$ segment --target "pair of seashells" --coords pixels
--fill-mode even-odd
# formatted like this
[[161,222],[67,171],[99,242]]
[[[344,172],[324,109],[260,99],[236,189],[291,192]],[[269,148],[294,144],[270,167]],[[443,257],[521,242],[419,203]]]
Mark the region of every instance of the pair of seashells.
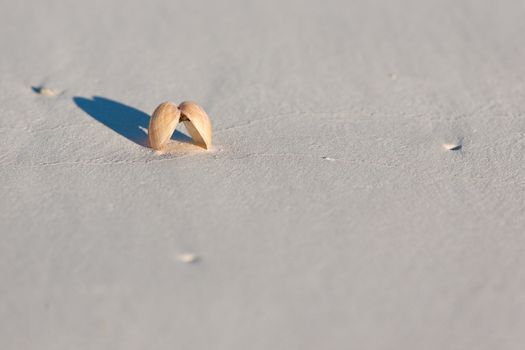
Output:
[[186,101],[177,106],[177,105],[171,102],[165,102],[159,105],[154,111],[149,123],[148,136],[149,146],[156,150],[162,150],[174,132],[179,122],[183,122],[194,142],[199,146],[208,149],[211,147],[212,137],[212,128],[211,123],[207,114],[200,106],[193,102]]

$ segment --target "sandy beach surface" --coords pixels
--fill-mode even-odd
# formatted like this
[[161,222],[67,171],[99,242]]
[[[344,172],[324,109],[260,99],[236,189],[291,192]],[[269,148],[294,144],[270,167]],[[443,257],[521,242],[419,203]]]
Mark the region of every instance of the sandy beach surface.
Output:
[[[339,1],[6,1],[0,3],[0,348],[21,350],[258,349],[427,349],[521,349],[525,343],[525,2],[505,0]],[[209,153],[194,146],[182,125],[178,127],[167,153],[159,154],[146,147],[149,116],[160,102],[195,100],[209,113],[214,129],[214,147]]]

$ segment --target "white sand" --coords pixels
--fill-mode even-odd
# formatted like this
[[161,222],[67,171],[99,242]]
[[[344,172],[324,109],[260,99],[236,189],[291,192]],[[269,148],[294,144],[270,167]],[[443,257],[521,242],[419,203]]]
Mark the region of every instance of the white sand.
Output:
[[[248,349],[520,349],[525,342],[525,3],[518,1],[471,0],[383,1],[87,1],[34,1],[3,1],[0,7],[0,348],[21,350]],[[149,115],[161,101],[197,100],[208,112],[214,125],[215,152],[200,152],[179,132],[172,153],[160,155],[143,146]],[[30,87],[45,87],[54,93],[37,94]],[[446,150],[444,144],[462,145],[457,151]],[[191,264],[180,256],[196,257]]]

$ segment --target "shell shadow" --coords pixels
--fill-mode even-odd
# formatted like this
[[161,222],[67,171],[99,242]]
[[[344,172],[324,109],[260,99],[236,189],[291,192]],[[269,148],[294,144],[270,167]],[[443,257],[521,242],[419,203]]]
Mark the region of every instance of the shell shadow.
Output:
[[[122,136],[135,143],[144,147],[148,147],[147,133],[150,117],[149,115],[135,108],[113,100],[98,96],[94,96],[90,99],[76,96],[72,98],[76,105],[86,113],[98,121]],[[170,139],[185,143],[192,143],[192,138],[176,130]]]

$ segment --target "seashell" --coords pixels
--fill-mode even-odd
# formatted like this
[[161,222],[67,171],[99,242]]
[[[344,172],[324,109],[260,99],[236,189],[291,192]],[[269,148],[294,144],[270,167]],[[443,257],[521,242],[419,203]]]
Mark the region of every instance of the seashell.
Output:
[[454,151],[459,150],[462,148],[462,144],[458,143],[447,143],[442,146],[448,150]]
[[181,113],[180,121],[182,121],[196,144],[206,149],[211,148],[212,138],[212,126],[209,118],[205,111],[200,106],[193,102],[185,101],[178,106]]
[[193,253],[184,253],[182,254],[178,254],[177,257],[178,260],[185,263],[194,263],[200,260],[199,256]]
[[43,86],[38,86],[36,87],[32,87],[32,89],[34,92],[39,94],[43,96],[49,97],[53,97],[61,93],[61,91],[57,89],[47,87]]
[[179,109],[173,102],[164,102],[157,107],[153,113],[152,117],[150,119],[148,131],[148,141],[150,147],[156,150],[161,150],[170,138],[175,130],[180,119],[181,114]]
[[211,147],[212,133],[212,127],[209,118],[204,110],[194,102],[183,102],[177,107],[173,102],[164,102],[156,108],[150,120],[148,132],[148,141],[151,148],[158,150],[163,149],[175,130],[179,121],[183,122],[194,142],[199,146],[208,149]]

